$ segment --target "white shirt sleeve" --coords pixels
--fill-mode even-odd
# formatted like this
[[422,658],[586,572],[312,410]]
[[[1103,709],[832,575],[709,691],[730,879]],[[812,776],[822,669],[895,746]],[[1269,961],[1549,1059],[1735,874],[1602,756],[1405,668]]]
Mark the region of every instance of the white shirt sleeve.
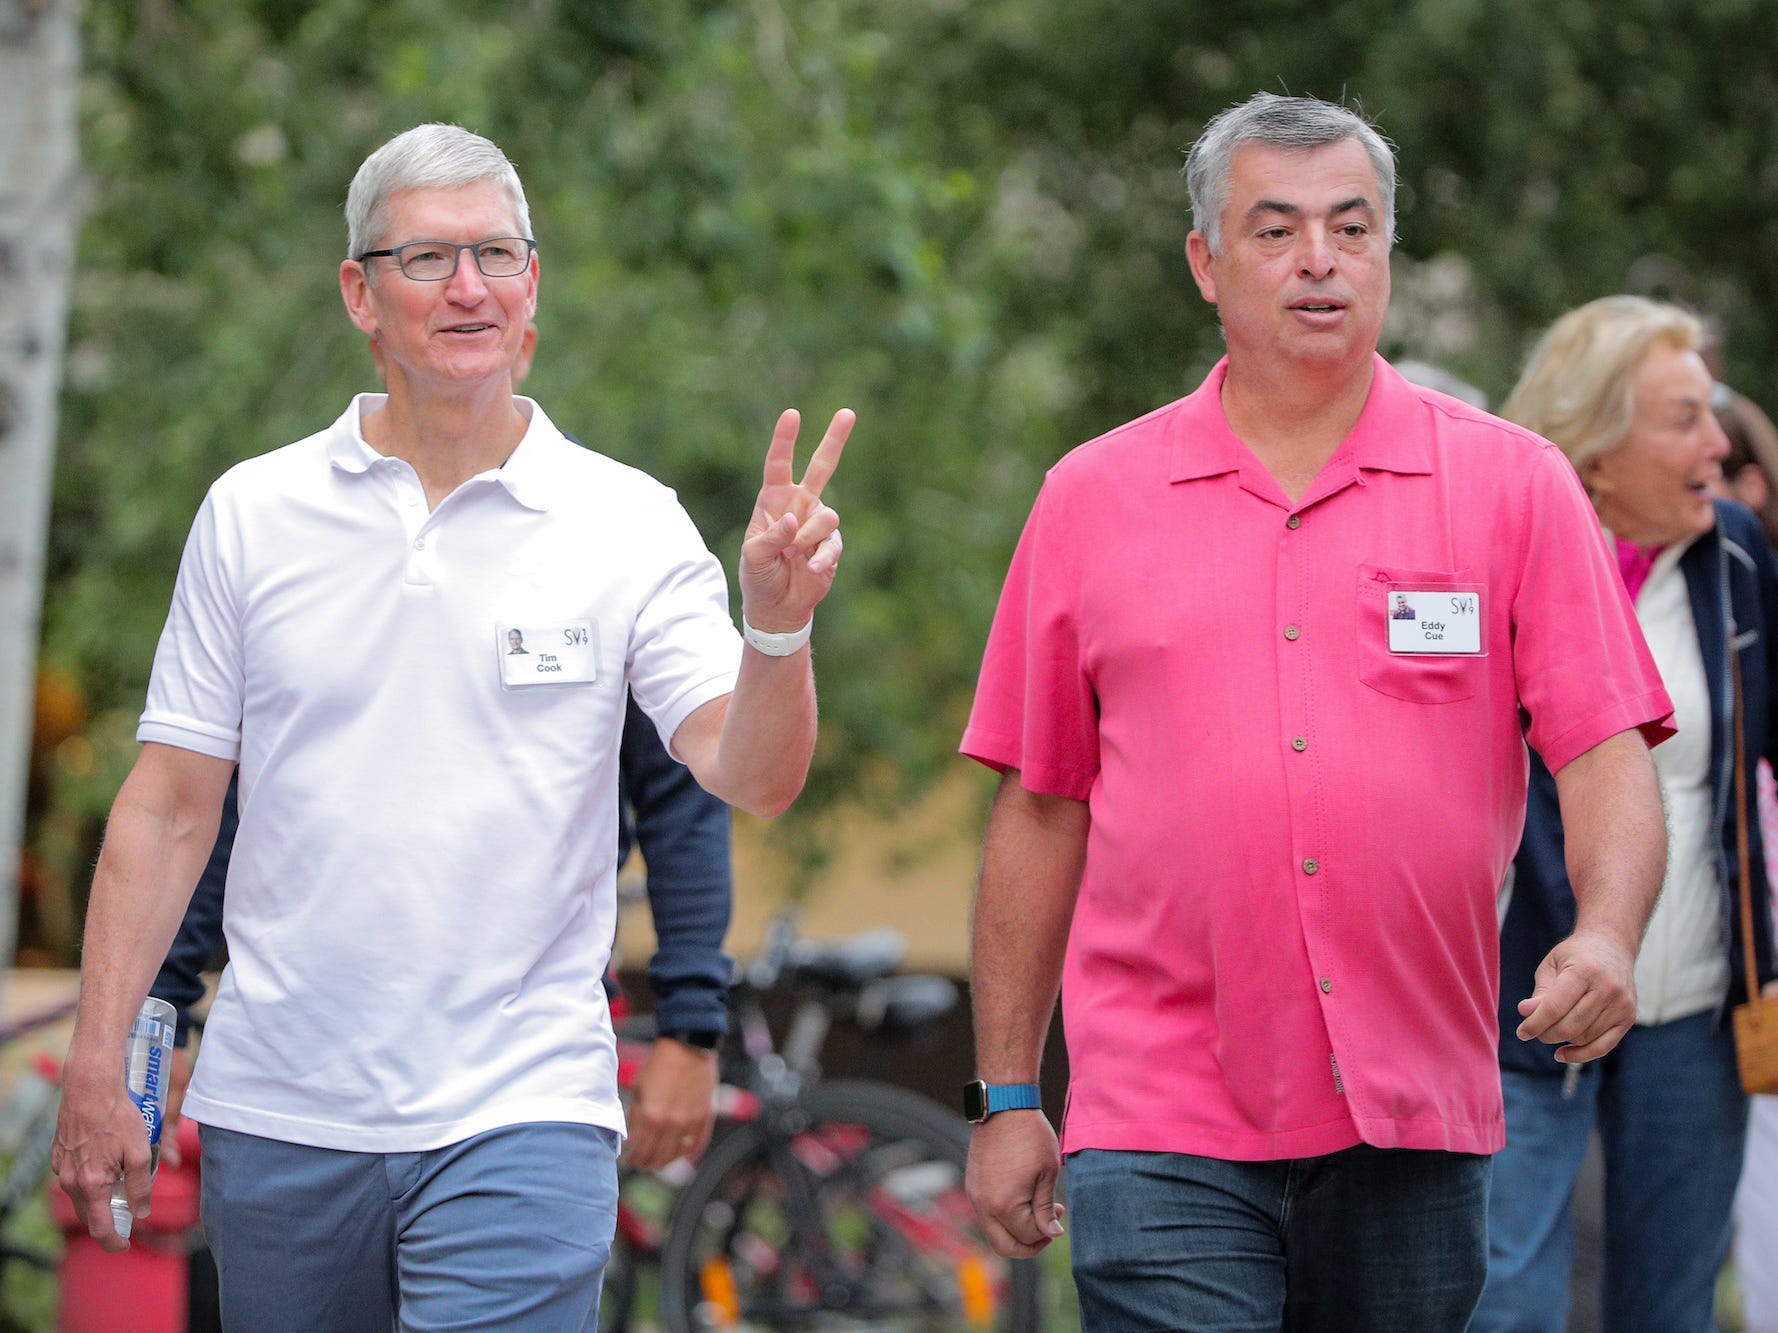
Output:
[[660,577],[638,609],[625,666],[633,696],[655,724],[663,742],[669,745],[680,724],[697,708],[734,690],[743,644],[729,613],[727,580],[723,568],[705,546],[690,518],[674,501],[657,516],[655,536],[663,553]]
[[231,761],[239,758],[244,674],[239,609],[234,595],[236,571],[227,568],[227,552],[240,546],[226,540],[224,521],[214,487],[195,518],[184,550],[170,610],[156,650],[145,709],[137,729],[137,740],[157,742]]

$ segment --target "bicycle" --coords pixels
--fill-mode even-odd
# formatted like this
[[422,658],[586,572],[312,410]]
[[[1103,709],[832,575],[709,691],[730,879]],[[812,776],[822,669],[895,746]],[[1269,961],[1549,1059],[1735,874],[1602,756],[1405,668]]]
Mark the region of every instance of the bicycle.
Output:
[[[817,1059],[833,1022],[845,1021],[878,1035],[927,1031],[956,1004],[956,988],[942,977],[894,975],[905,946],[894,931],[870,931],[831,945],[796,940],[796,913],[788,910],[774,921],[761,954],[730,990],[735,1032],[727,1044],[724,1085],[732,1094],[713,1144],[677,1190],[658,1247],[661,1322],[672,1333],[724,1328],[989,1328],[1024,1333],[1041,1328],[1039,1269],[1029,1261],[1000,1259],[987,1244],[963,1187],[970,1130],[960,1115],[916,1093],[867,1079],[822,1083]],[[783,1048],[777,1048],[765,1012],[764,993],[782,982],[797,999]]]
[[[654,1171],[635,1171],[620,1161],[615,1231],[603,1282],[599,1315],[599,1333],[628,1333],[642,1281],[641,1268],[657,1268],[665,1237],[665,1220],[675,1193],[692,1178],[692,1164],[682,1159]],[[654,1035],[652,1016],[622,1014],[614,1001],[614,1018],[618,1020],[618,1079],[620,1090],[627,1092],[633,1088]],[[719,1082],[713,1098],[718,1119],[748,1119],[758,1113],[757,1101],[742,1089]]]
[[[4,1105],[0,1107],[0,1158],[6,1163],[0,1175],[0,1275],[4,1275],[7,1303],[0,1311],[0,1332],[29,1327],[33,1323],[11,1307],[15,1291],[11,1276],[15,1263],[42,1275],[34,1304],[54,1308],[57,1255],[35,1242],[18,1239],[16,1222],[21,1212],[43,1196],[53,1144],[59,1107],[60,1065],[48,1051],[32,1052],[12,1073]],[[71,1016],[76,1004],[72,999],[46,1007],[0,1028],[0,1050],[8,1050],[30,1034],[53,1026]]]

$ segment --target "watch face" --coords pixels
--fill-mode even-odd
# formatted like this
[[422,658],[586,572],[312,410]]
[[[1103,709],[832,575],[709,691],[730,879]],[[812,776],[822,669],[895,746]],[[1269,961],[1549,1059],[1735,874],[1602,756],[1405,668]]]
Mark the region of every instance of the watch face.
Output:
[[976,1080],[965,1084],[963,1090],[963,1113],[966,1119],[972,1123],[979,1123],[987,1118],[986,1091],[985,1081]]

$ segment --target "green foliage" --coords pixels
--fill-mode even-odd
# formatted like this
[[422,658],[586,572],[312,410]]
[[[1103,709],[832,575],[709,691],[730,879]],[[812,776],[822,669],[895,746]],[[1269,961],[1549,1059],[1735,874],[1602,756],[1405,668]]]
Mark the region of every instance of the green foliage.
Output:
[[566,430],[673,483],[715,550],[732,563],[775,412],[796,404],[816,428],[843,404],[861,421],[831,494],[845,521],[847,559],[818,636],[824,735],[810,791],[791,817],[799,841],[842,794],[895,803],[950,762],[1005,563],[1044,468],[1073,444],[1189,390],[1220,353],[1219,336],[1182,260],[1190,212],[1177,168],[1208,116],[1260,87],[1351,98],[1377,117],[1402,150],[1397,313],[1386,350],[1439,357],[1500,398],[1530,335],[1569,305],[1633,285],[1699,303],[1725,325],[1729,379],[1769,400],[1774,331],[1763,319],[1778,275],[1778,72],[1769,7],[1759,3],[1554,0],[1261,0],[1231,9],[1128,0],[324,0],[88,0],[84,143],[93,204],[79,254],[46,612],[46,658],[77,670],[101,708],[137,704],[187,523],[210,479],[233,462],[321,428],[372,375],[335,295],[344,188],[363,155],[420,119],[456,119],[500,141],[525,176],[544,262],[538,367],[528,387]]
[[[59,1284],[55,1273],[14,1261],[8,1264],[0,1284],[0,1333],[49,1333],[55,1329],[59,1300]],[[8,1241],[53,1258],[60,1255],[64,1244],[62,1234],[50,1218],[43,1191],[37,1191],[27,1197],[8,1225]]]

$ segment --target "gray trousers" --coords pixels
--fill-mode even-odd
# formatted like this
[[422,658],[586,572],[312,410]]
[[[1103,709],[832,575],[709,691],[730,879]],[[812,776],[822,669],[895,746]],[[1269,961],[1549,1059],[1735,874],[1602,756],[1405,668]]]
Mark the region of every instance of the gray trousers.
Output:
[[580,1124],[542,1123],[500,1128],[449,1146],[417,1153],[359,1153],[296,1145],[208,1126],[202,1127],[202,1221],[220,1276],[222,1321],[227,1333],[411,1333],[450,1329],[562,1333],[596,1329],[599,1289],[615,1226],[617,1134]]

